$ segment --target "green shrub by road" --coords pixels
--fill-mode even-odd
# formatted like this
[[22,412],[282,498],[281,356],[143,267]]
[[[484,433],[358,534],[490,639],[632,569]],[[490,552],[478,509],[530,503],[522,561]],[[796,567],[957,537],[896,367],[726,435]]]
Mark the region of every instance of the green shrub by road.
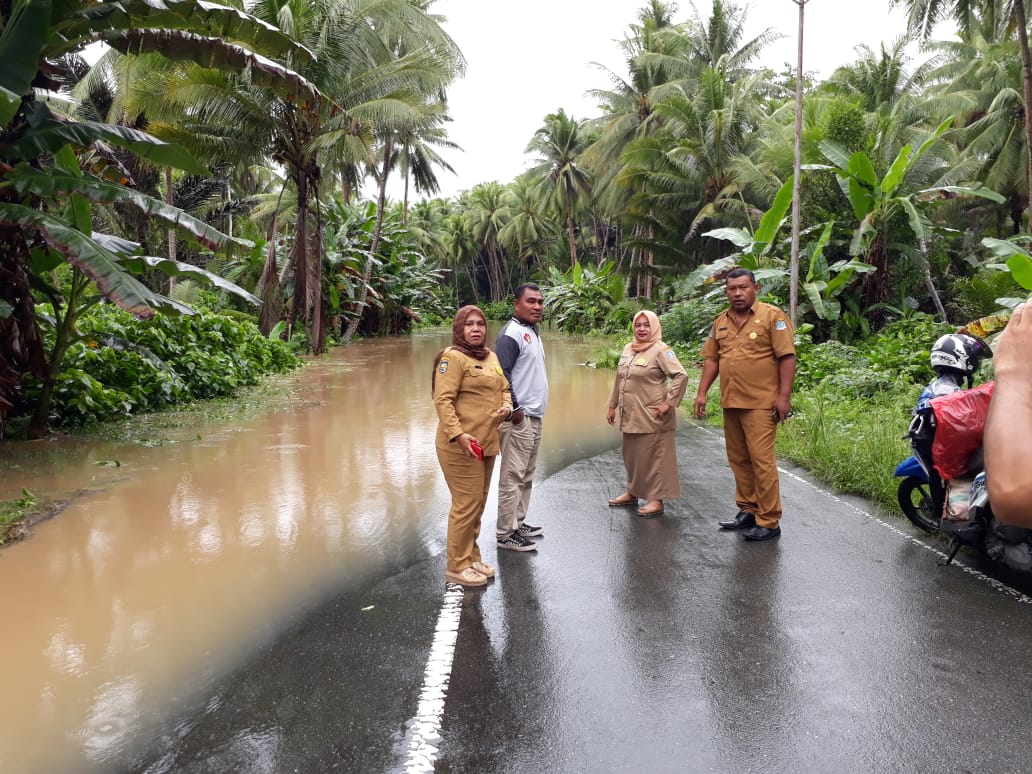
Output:
[[[147,322],[136,321],[126,312],[109,304],[95,307],[80,319],[76,339],[66,357],[51,412],[51,427],[68,429],[163,409],[197,400],[229,396],[240,387],[256,384],[263,375],[288,371],[299,364],[288,343],[263,337],[253,322],[229,315],[206,312],[186,316],[158,316]],[[35,400],[38,384],[29,379],[24,398],[29,406]]]

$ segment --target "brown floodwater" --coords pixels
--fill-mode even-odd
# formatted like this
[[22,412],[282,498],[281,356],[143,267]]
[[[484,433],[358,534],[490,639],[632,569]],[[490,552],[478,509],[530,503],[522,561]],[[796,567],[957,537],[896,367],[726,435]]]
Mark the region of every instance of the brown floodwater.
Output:
[[[111,771],[165,719],[188,705],[313,604],[443,552],[448,496],[433,450],[436,416],[428,394],[432,357],[448,338],[437,333],[360,342],[334,351],[286,379],[296,397],[289,407],[246,420],[180,430],[163,444],[94,442],[66,438],[27,443],[0,443],[0,500],[15,499],[22,490],[71,501],[57,517],[36,526],[29,540],[0,549],[0,587],[4,592],[4,631],[0,661],[0,772]],[[619,434],[604,421],[613,372],[583,366],[595,344],[545,335],[551,393],[538,469],[540,479],[572,462],[618,446]],[[493,535],[493,491],[481,541]]]

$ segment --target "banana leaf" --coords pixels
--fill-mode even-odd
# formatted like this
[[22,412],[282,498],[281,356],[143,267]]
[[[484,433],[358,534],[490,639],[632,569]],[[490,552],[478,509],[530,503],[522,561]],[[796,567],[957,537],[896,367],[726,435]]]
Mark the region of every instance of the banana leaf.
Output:
[[171,60],[193,62],[203,67],[240,73],[253,84],[270,89],[283,98],[297,103],[305,109],[321,97],[318,89],[299,74],[263,56],[217,38],[201,36],[179,30],[130,30],[105,32],[101,37],[108,45],[124,54],[158,53]]
[[16,204],[0,203],[0,223],[38,231],[50,247],[64,256],[68,262],[95,283],[102,295],[140,319],[151,319],[159,308],[172,313],[193,314],[193,309],[150,290],[125,269],[118,256],[93,239],[51,215]]
[[119,0],[115,2],[96,3],[80,9],[55,26],[55,33],[71,45],[90,39],[98,31],[143,30],[188,30],[226,41],[239,41],[271,56],[281,56],[293,54],[305,62],[316,59],[311,51],[275,27],[239,9],[203,0],[165,0],[161,3],[150,0]]
[[105,141],[130,150],[137,155],[158,165],[174,167],[199,176],[209,176],[210,172],[181,146],[166,143],[151,135],[131,128],[93,122],[63,122],[57,119],[44,104],[34,103],[29,113],[30,124],[21,136],[3,148],[2,157],[10,162],[23,161],[33,161],[41,156],[55,154],[64,146],[69,144],[87,147],[98,141]]
[[167,258],[148,256],[129,256],[121,259],[122,264],[137,271],[143,271],[149,268],[160,271],[168,276],[186,277],[190,279],[198,279],[239,297],[256,306],[261,304],[260,299],[234,283],[220,276],[193,265],[171,260]]
[[28,93],[36,76],[40,57],[48,35],[51,4],[48,0],[24,0],[16,3],[0,34],[0,128],[9,123],[16,113],[24,95]]
[[173,206],[135,190],[89,177],[81,177],[58,173],[52,169],[48,175],[25,164],[21,164],[6,175],[6,179],[20,195],[33,194],[42,198],[59,199],[68,196],[80,196],[94,203],[109,204],[119,202],[133,205],[143,212],[183,231],[196,241],[214,251],[223,250],[232,242],[246,249],[253,247],[252,242],[226,235],[202,221]]

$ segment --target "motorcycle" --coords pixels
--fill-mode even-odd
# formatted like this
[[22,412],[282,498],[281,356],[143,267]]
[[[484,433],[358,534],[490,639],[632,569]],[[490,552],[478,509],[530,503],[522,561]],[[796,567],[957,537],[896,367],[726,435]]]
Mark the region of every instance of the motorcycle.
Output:
[[994,518],[988,496],[985,471],[979,471],[971,482],[967,494],[967,518],[956,520],[946,517],[947,485],[932,464],[932,442],[935,431],[934,417],[930,408],[916,410],[908,432],[914,454],[897,465],[894,475],[902,479],[897,489],[897,501],[905,516],[918,528],[928,533],[942,533],[950,538],[947,556],[940,564],[949,566],[962,546],[969,546],[1017,571],[1032,573],[1032,530],[1002,524]]

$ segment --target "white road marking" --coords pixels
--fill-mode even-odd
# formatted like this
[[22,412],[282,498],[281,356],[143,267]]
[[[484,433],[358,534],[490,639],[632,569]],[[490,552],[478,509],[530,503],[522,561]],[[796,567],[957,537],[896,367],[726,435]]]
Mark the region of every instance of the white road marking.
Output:
[[416,714],[408,724],[406,752],[402,770],[407,773],[416,774],[432,773],[438,753],[441,722],[452,666],[459,625],[463,588],[456,584],[447,585],[428,659]]
[[[901,530],[896,526],[846,501],[829,491],[818,486],[796,474],[779,466],[778,470],[787,476],[807,486],[834,501],[875,522],[906,540],[927,550],[944,560],[947,554],[920,540],[916,537]],[[1013,598],[1020,603],[1032,605],[1032,598],[1009,586],[956,559],[950,564],[976,578],[995,590]],[[708,428],[693,425],[692,427],[714,438],[723,438],[722,434]]]
[[[790,471],[779,467],[780,472],[822,494],[826,497],[877,523],[908,541],[925,549],[944,560],[947,558],[947,554],[909,534],[881,518],[862,509]],[[955,559],[951,564],[986,584],[995,590],[1005,594],[1024,604],[1032,604],[1032,598],[1009,586],[989,576],[959,560]]]

